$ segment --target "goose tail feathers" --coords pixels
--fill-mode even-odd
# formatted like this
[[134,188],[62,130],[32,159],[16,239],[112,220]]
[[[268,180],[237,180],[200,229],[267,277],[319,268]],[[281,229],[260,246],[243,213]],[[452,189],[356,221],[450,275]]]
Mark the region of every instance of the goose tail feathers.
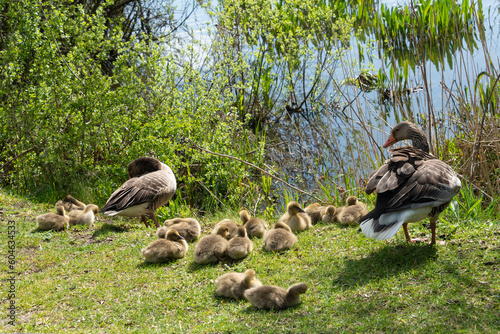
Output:
[[396,221],[391,224],[383,225],[379,224],[379,220],[375,218],[368,218],[360,222],[360,227],[365,236],[378,240],[383,240],[391,238],[397,233],[404,221]]

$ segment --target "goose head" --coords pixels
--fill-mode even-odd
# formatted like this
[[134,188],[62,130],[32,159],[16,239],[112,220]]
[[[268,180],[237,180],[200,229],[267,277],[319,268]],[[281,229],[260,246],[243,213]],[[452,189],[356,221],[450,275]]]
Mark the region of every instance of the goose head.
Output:
[[413,146],[422,150],[427,153],[429,153],[429,148],[427,138],[425,134],[419,127],[412,123],[407,121],[403,121],[396,125],[392,130],[387,140],[382,147],[387,148],[398,142],[402,140],[408,139],[412,140]]
[[129,178],[138,177],[145,174],[157,171],[162,169],[162,163],[158,159],[150,157],[141,157],[136,159],[129,163],[127,170]]

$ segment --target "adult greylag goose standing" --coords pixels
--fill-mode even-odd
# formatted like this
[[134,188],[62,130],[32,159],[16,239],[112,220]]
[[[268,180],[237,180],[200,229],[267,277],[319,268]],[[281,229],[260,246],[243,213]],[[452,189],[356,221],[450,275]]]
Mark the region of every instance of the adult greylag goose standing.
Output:
[[461,183],[457,175],[450,166],[429,153],[429,146],[424,132],[414,124],[409,122],[401,122],[393,128],[389,137],[383,147],[386,148],[401,140],[411,139],[413,146],[407,146],[396,148],[390,150],[391,156],[385,163],[370,175],[365,191],[369,194],[376,191],[377,197],[374,209],[360,219],[360,226],[363,233],[368,237],[380,240],[394,237],[402,224],[407,242],[418,241],[410,238],[407,227],[407,223],[420,221],[429,217],[432,236],[430,244],[436,244],[436,223],[441,212],[445,210],[455,195],[457,195],[461,187]]
[[176,191],[176,179],[171,169],[156,158],[148,157],[143,157],[133,160],[128,166],[128,171],[129,179],[111,195],[106,204],[100,211],[106,215],[112,216],[117,215],[129,217],[136,217],[140,216],[146,227],[149,227],[146,217],[146,213],[152,219],[156,227],[161,227],[155,216],[155,211],[169,201]]

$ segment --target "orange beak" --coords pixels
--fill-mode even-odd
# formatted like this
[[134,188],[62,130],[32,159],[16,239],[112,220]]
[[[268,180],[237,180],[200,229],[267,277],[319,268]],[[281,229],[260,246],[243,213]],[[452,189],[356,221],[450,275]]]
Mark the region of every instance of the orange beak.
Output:
[[386,148],[392,145],[398,141],[394,138],[394,137],[392,133],[391,133],[389,137],[383,146],[383,148]]

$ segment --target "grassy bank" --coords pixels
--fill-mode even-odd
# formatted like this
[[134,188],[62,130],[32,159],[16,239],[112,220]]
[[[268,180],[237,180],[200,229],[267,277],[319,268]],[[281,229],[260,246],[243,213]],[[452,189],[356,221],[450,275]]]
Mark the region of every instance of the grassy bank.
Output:
[[[60,233],[36,231],[34,217],[53,209],[53,203],[38,204],[0,190],[0,223],[2,254],[7,254],[7,227],[10,221],[16,225],[15,299],[17,310],[15,327],[7,324],[8,286],[2,283],[0,328],[4,332],[155,333],[190,332],[194,333],[241,332],[343,332],[448,332],[497,333],[500,329],[500,222],[471,221],[438,227],[438,235],[447,237],[446,244],[433,247],[423,244],[407,245],[401,232],[389,241],[368,240],[354,228],[344,228],[334,225],[317,225],[297,236],[299,241],[292,250],[281,253],[263,252],[261,239],[254,240],[254,252],[242,261],[226,261],[213,265],[200,266],[193,262],[193,243],[184,259],[160,265],[144,263],[139,251],[155,238],[153,229],[148,230],[135,219],[113,219],[114,225],[105,224],[109,218],[100,217],[94,230],[75,228]],[[235,301],[216,297],[214,280],[220,275],[230,271],[242,272],[252,267],[263,284],[286,286],[303,281],[310,287],[297,307],[277,312],[256,310],[246,301]],[[201,220],[203,234],[208,234],[219,216]],[[412,224],[412,235],[429,234],[421,224]],[[8,269],[5,255],[0,266],[4,279]]]

